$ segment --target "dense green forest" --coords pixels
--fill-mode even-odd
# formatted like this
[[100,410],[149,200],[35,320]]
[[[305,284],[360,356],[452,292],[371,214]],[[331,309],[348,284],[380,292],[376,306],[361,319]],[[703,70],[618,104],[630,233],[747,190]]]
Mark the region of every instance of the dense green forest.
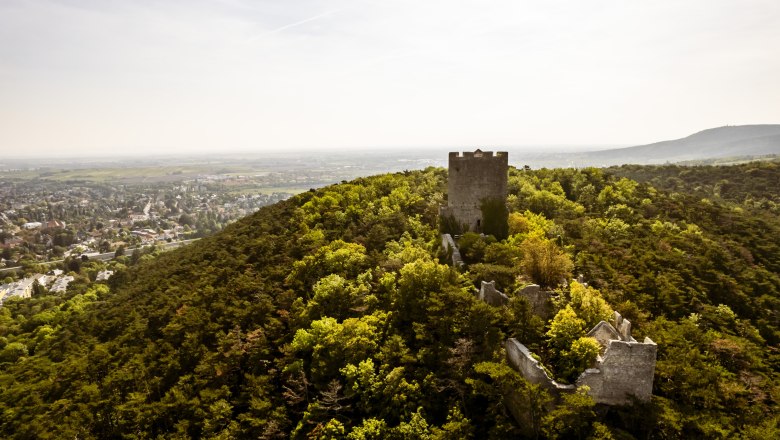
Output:
[[[446,201],[446,170],[433,169],[363,178],[305,193],[264,209],[191,246],[142,260],[115,275],[108,285],[82,283],[64,297],[41,291],[29,300],[9,300],[0,310],[0,436],[7,438],[334,438],[358,439],[471,438],[778,438],[780,303],[780,218],[777,211],[780,169],[772,163],[736,167],[510,170],[507,238],[465,234],[460,243],[467,265],[461,272],[447,265],[439,250],[438,207]],[[614,309],[632,321],[636,339],[649,335],[659,346],[652,402],[626,407],[599,407],[584,393],[570,394],[557,403],[542,390],[525,382],[504,360],[502,341],[514,336],[540,355],[558,380],[571,381],[596,354],[584,332]],[[554,316],[548,323],[531,313],[527,302],[513,293],[531,281],[558,290]],[[526,396],[534,424],[520,429],[503,402],[510,388]],[[475,298],[475,287],[480,280],[492,280],[511,297],[508,307],[493,308]],[[590,286],[569,281],[581,273]]]
[[670,191],[686,192],[697,196],[735,202],[762,209],[767,209],[780,214],[780,176],[780,158],[771,160],[755,161],[729,166],[684,166],[676,165],[648,166],[626,165],[610,168],[608,172],[644,183],[648,183],[658,189]]

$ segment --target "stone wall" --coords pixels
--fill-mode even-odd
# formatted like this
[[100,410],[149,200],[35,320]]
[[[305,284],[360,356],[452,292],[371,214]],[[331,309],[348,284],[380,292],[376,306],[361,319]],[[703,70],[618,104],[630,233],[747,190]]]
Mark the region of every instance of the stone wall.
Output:
[[517,294],[521,296],[527,300],[531,309],[532,313],[546,320],[550,318],[553,310],[551,298],[551,293],[548,291],[542,291],[539,285],[531,284],[522,288]]
[[610,341],[602,359],[598,360],[595,368],[587,369],[578,379],[576,383],[577,387],[585,385],[590,387],[589,393],[597,403],[613,405],[626,405],[632,403],[632,398],[645,402],[651,399],[656,358],[657,346],[652,340],[646,337],[643,343],[614,340]]
[[645,338],[643,342],[637,342],[630,334],[630,322],[615,312],[614,321],[618,328],[629,331],[628,333],[615,328],[609,323],[603,321],[596,325],[588,334],[606,345],[603,355],[598,357],[594,366],[581,374],[575,385],[562,385],[553,380],[525,346],[513,338],[507,340],[505,345],[508,363],[531,383],[540,385],[557,396],[562,392],[570,392],[581,386],[588,386],[590,395],[596,403],[611,405],[627,405],[632,403],[634,399],[645,402],[651,400],[657,349],[657,345],[649,338]]
[[464,265],[461,255],[457,246],[454,240],[450,234],[441,234],[442,248],[445,254],[450,257],[452,265],[457,268],[459,268]]
[[561,384],[553,380],[548,374],[538,360],[534,359],[530,351],[522,344],[514,338],[509,338],[505,344],[507,359],[510,365],[519,372],[529,382],[540,386],[556,395],[563,391],[573,391],[576,389],[574,385],[567,385]]
[[620,335],[616,329],[611,325],[605,321],[601,321],[590,331],[586,335],[594,338],[598,341],[602,348],[602,353],[605,351],[607,346],[611,340],[619,340],[621,339]]
[[649,338],[645,338],[643,342],[638,342],[631,336],[631,324],[629,320],[623,318],[618,312],[614,312],[612,324],[601,320],[587,335],[597,338],[604,349],[603,355],[598,358],[595,367],[585,371],[576,382],[578,386],[586,385],[590,387],[590,394],[596,402],[613,405],[623,405],[630,404],[633,398],[646,402],[651,398],[657,351],[657,345]]
[[480,290],[478,296],[479,298],[487,303],[492,306],[497,307],[506,305],[509,301],[509,298],[503,293],[499,291],[495,288],[495,281],[488,282],[482,281]]
[[482,220],[481,202],[486,199],[492,199],[505,200],[507,195],[508,163],[508,153],[504,152],[484,152],[477,150],[473,152],[464,152],[462,155],[454,151],[449,154],[448,198],[447,210],[442,210],[443,214],[451,215],[464,231],[468,230],[477,232],[481,232]]
[[620,336],[620,340],[635,342],[635,339],[631,335],[631,321],[624,319],[616,310],[613,315],[613,321],[612,323]]

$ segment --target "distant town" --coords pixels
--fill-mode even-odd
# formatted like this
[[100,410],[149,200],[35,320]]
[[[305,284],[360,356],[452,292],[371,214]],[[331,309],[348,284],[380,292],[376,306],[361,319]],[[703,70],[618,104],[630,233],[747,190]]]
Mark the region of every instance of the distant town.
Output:
[[225,225],[258,209],[262,206],[290,197],[293,193],[285,191],[265,193],[238,193],[232,189],[248,180],[221,176],[206,176],[180,182],[137,185],[117,185],[93,182],[60,182],[37,179],[31,180],[16,180],[0,179],[0,238],[2,242],[0,257],[0,268],[60,259],[74,255],[106,253],[140,245],[203,237],[219,230]]
[[[135,249],[157,246],[162,249],[214,233],[233,221],[257,210],[262,206],[290,197],[292,192],[242,193],[232,189],[246,183],[246,179],[221,176],[204,176],[177,182],[163,182],[139,185],[126,184],[118,185],[94,182],[63,182],[38,179],[0,179],[0,305],[6,297],[31,297],[35,283],[54,292],[65,292],[75,276],[66,272],[79,272],[80,266],[72,264],[94,259],[101,261],[111,260]],[[114,272],[107,267],[99,267],[90,281],[107,281]]]
[[349,154],[335,155],[312,155],[306,159],[282,157],[260,160],[202,158],[185,162],[178,158],[123,162],[68,161],[19,161],[0,164],[0,302],[11,297],[29,297],[37,285],[52,292],[65,292],[69,284],[81,274],[85,282],[106,282],[117,266],[132,263],[146,254],[163,251],[215,233],[236,220],[297,193],[363,175],[440,164],[422,157],[411,161],[401,153],[367,160]]

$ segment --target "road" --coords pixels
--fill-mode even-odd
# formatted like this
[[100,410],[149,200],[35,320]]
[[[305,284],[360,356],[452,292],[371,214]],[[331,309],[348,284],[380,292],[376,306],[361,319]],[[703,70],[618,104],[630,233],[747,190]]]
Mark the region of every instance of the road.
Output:
[[[129,255],[136,249],[141,249],[153,246],[168,250],[177,248],[191,243],[200,239],[196,238],[197,239],[192,239],[152,245],[139,246],[139,247],[126,249],[125,255]],[[94,259],[102,261],[107,261],[112,260],[115,256],[115,252],[110,252],[106,253],[95,253],[85,254],[90,260]],[[0,276],[11,273],[14,273],[22,270],[23,266],[13,267],[0,269]],[[61,258],[60,260],[55,260],[44,262],[40,262],[35,264],[48,265],[64,262]]]

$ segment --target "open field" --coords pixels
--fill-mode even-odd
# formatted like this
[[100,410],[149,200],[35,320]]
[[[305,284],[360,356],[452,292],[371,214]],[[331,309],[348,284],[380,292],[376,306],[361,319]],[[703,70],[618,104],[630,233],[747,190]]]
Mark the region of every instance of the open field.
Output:
[[191,179],[201,176],[217,174],[226,175],[240,175],[261,172],[247,167],[218,165],[167,166],[105,167],[71,169],[40,168],[42,169],[0,172],[0,176],[4,176],[9,178],[32,179],[38,178],[53,181],[63,182],[70,181],[84,181],[100,183],[146,183],[167,182]]

